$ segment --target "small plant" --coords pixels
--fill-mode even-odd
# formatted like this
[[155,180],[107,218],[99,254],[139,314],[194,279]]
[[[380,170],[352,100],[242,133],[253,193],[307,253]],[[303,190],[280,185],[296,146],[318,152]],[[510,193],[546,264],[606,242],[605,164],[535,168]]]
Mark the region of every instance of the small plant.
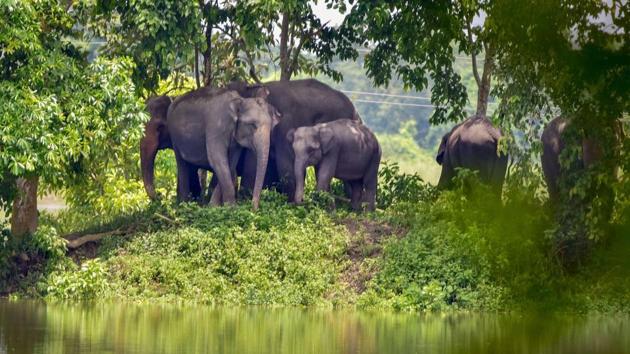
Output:
[[377,196],[377,203],[380,208],[386,208],[396,203],[403,202],[417,202],[431,200],[435,198],[437,194],[435,188],[423,181],[419,175],[415,174],[407,174],[401,173],[398,164],[385,162],[381,166],[379,170],[379,186]]
[[98,259],[86,260],[77,271],[74,266],[67,270],[52,273],[48,280],[47,297],[56,300],[90,300],[104,294],[108,286],[107,277],[107,272],[104,264]]

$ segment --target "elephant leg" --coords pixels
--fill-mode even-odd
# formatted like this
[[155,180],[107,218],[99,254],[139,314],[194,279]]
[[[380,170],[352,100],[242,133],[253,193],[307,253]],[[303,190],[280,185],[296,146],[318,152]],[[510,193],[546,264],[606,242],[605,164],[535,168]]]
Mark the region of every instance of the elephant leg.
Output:
[[368,211],[374,211],[376,207],[376,195],[378,187],[378,171],[380,164],[380,154],[374,156],[363,179],[362,188],[364,188],[364,201],[368,203]]
[[191,200],[197,201],[201,201],[202,193],[202,186],[200,182],[199,175],[199,169],[194,166],[189,165],[189,169],[188,173],[190,193]]
[[206,193],[208,171],[204,169],[198,169],[197,173],[200,186],[200,189],[199,200],[203,202],[204,197]]
[[276,163],[281,188],[281,192],[287,195],[289,203],[293,203],[295,200],[295,195],[296,185],[295,176],[293,171],[294,167],[294,155],[291,146],[287,145],[284,152],[278,145],[275,149]]
[[222,203],[225,204],[231,205],[235,203],[235,191],[231,173],[230,170],[230,165],[228,159],[228,150],[226,147],[214,146],[211,144],[207,144],[207,153],[210,165],[211,165],[218,180],[218,185],[213,193],[212,202],[216,201],[215,194],[220,193]]
[[220,193],[221,193],[218,186],[218,179],[214,173],[213,174],[209,185],[208,192],[209,203],[214,206],[217,206],[221,204],[221,198]]
[[356,181],[344,181],[344,185],[350,187],[351,193],[351,205],[353,210],[357,211],[361,211],[362,207],[362,194],[363,184],[361,180]]
[[240,189],[242,194],[246,194],[251,196],[254,186],[255,182],[256,166],[256,158],[255,153],[251,150],[248,149],[243,151],[241,159],[242,166],[241,177]]
[[185,202],[190,201],[190,183],[191,179],[190,174],[191,170],[192,170],[188,162],[184,161],[176,149],[175,153],[178,172],[177,175],[177,202]]
[[267,172],[265,178],[264,184],[264,188],[271,189],[276,189],[279,184],[279,180],[276,163],[275,158],[274,156],[270,156],[268,161],[268,165]]
[[351,199],[353,195],[353,183],[348,181],[343,181],[344,189],[345,196]]
[[335,173],[335,169],[337,164],[337,156],[328,156],[324,159],[323,159],[317,167],[317,185],[316,189],[319,191],[323,191],[330,192],[330,185]]
[[441,173],[437,187],[439,189],[447,189],[451,187],[451,182],[455,175],[453,167],[452,167],[449,162],[447,157],[442,164],[442,169]]
[[243,148],[237,145],[231,146],[228,152],[230,171],[232,178],[233,185],[235,189],[235,195],[238,195],[238,183],[237,166],[242,155],[244,150]]

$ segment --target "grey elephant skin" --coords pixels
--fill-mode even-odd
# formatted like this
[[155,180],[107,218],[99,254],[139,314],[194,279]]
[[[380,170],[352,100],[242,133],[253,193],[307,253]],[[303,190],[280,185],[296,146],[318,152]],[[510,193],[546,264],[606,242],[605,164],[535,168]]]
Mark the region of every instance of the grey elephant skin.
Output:
[[[541,156],[541,161],[543,173],[547,186],[550,198],[554,202],[558,200],[560,196],[560,180],[562,176],[560,157],[566,146],[566,140],[563,136],[569,126],[570,122],[566,117],[557,117],[548,123],[543,132],[541,139],[543,150]],[[582,169],[590,167],[602,159],[603,155],[602,147],[595,140],[584,138],[581,142],[581,157],[572,162],[572,168]],[[614,143],[619,143],[624,135],[621,123],[614,127],[617,141]],[[617,174],[617,166],[613,166],[613,175]]]
[[292,148],[295,154],[294,173],[296,180],[295,203],[302,202],[304,193],[305,171],[308,166],[316,166],[317,190],[324,191],[329,191],[332,178],[337,178],[349,184],[351,191],[351,202],[354,210],[360,210],[362,201],[367,201],[369,210],[374,211],[378,179],[378,170],[381,158],[381,149],[375,136],[367,127],[357,120],[342,119],[320,124],[309,127],[301,127],[295,130],[290,130],[287,134],[287,140],[292,143]]
[[[166,122],[168,110],[174,98],[164,95],[152,97],[146,101],[146,109],[151,118],[145,125],[145,132],[140,144],[141,162],[141,168],[144,186],[150,199],[155,199],[156,195],[154,185],[154,162],[158,151],[166,149],[173,149],[173,146]],[[206,178],[205,173],[196,176],[197,170],[188,172],[189,178],[188,184],[191,198],[195,200],[200,200],[203,198],[202,193],[205,186]],[[238,177],[244,175],[244,161],[248,161],[250,168],[251,192],[254,188],[256,161],[256,154],[250,150],[246,150],[241,156],[237,168]],[[264,186],[270,186],[277,180],[275,163],[271,160],[267,169],[272,169],[271,173],[266,174]],[[279,113],[272,106],[268,105],[270,115],[275,116],[276,120],[279,119]],[[217,177],[213,173],[213,178],[210,185],[209,191],[218,184]],[[220,92],[217,90],[205,92],[209,94]]]
[[496,193],[500,196],[509,158],[506,154],[498,152],[498,142],[503,135],[486,117],[474,116],[455,126],[449,133],[443,136],[436,158],[437,163],[443,166],[438,184],[438,188],[444,189],[452,186],[452,181],[456,174],[456,168],[463,168],[478,172],[480,180],[484,183],[492,186]]
[[[273,177],[280,186],[280,190],[288,196],[289,201],[293,201],[295,193],[296,183],[294,172],[294,156],[291,144],[287,139],[287,134],[290,130],[333,121],[341,117],[346,117],[360,122],[360,118],[353,104],[345,94],[313,79],[290,81],[278,81],[270,82],[260,85],[250,85],[240,82],[231,83],[228,88],[235,90],[244,97],[254,97],[261,88],[266,88],[270,91],[267,99],[270,104],[278,110],[281,116],[280,122],[274,129],[272,133],[272,157],[270,165],[275,164],[277,169],[277,175]],[[245,174],[241,182],[243,188],[247,189],[251,188],[251,172],[248,178]],[[249,163],[245,163],[244,171],[251,171],[251,158]]]
[[252,200],[254,209],[258,207],[260,192],[268,161],[271,131],[278,120],[272,114],[264,97],[258,97],[245,99],[232,90],[203,88],[183,95],[168,105],[165,122],[153,118],[161,115],[151,109],[162,110],[167,103],[164,98],[157,98],[155,104],[148,102],[147,107],[152,116],[145,129],[145,136],[141,142],[141,156],[145,186],[149,195],[155,194],[153,186],[153,162],[156,150],[155,145],[167,147],[167,137],[175,153],[178,169],[178,201],[189,201],[198,191],[199,186],[196,173],[197,169],[205,169],[213,171],[218,181],[218,185],[213,194],[212,203],[232,204],[235,200],[235,190],[234,183],[236,165],[243,148],[251,149],[256,155],[256,174]]

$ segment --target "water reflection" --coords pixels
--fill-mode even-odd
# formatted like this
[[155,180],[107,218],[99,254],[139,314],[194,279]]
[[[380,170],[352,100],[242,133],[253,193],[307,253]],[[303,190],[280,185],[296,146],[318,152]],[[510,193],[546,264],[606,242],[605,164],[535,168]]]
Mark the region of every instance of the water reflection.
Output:
[[615,353],[630,352],[630,318],[626,316],[616,317],[553,317],[489,315],[432,315],[428,316],[362,313],[341,311],[290,309],[184,307],[115,304],[81,305],[44,304],[33,302],[0,302],[0,353],[233,353],[478,353],[482,352],[525,353]]

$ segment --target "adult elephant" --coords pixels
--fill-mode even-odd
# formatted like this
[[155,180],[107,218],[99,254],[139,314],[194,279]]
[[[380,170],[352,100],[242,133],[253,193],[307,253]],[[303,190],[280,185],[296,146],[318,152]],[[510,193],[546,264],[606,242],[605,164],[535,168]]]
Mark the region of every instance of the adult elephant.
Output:
[[[306,79],[290,81],[276,81],[258,85],[249,85],[243,82],[234,82],[227,87],[234,90],[244,97],[255,97],[258,91],[266,88],[270,92],[266,100],[280,112],[281,118],[279,123],[272,132],[271,145],[272,163],[275,163],[277,170],[276,178],[282,192],[286,194],[290,202],[294,200],[296,184],[294,169],[294,153],[287,135],[290,130],[332,121],[345,117],[360,121],[360,117],[351,101],[346,95],[315,79]],[[244,169],[244,176],[241,182],[241,186],[246,189],[252,189],[251,171],[253,167],[251,161],[246,159]]]
[[[150,119],[145,125],[144,135],[140,142],[140,147],[141,169],[144,187],[148,195],[152,199],[156,199],[156,194],[154,184],[154,163],[158,151],[165,149],[172,149],[172,143],[167,125],[167,115],[168,109],[172,102],[172,98],[165,95],[149,98],[146,103],[146,109],[150,115]],[[199,179],[194,179],[188,183],[192,194],[198,197],[200,193],[200,188]],[[190,174],[192,179],[193,174]]]
[[[564,117],[555,117],[544,129],[541,139],[543,149],[541,159],[543,173],[547,186],[551,201],[557,201],[560,196],[560,181],[562,174],[560,160],[560,155],[566,146],[566,142],[563,136],[570,123],[568,119]],[[577,169],[589,168],[602,159],[603,155],[602,147],[593,139],[584,138],[581,142],[581,158],[572,162],[572,168],[579,168]],[[618,144],[623,134],[623,128],[619,122],[613,127]],[[616,174],[618,168],[614,167],[613,174]]]
[[249,148],[256,153],[256,165],[255,184],[253,190],[253,208],[257,208],[268,161],[271,131],[278,121],[264,97],[266,91],[259,91],[253,98],[243,98],[237,92],[225,89],[202,88],[183,95],[168,105],[166,119],[152,119],[163,112],[163,108],[168,102],[163,98],[157,98],[155,104],[148,102],[147,107],[152,116],[145,129],[145,136],[141,142],[141,156],[145,186],[149,195],[155,195],[153,184],[154,162],[157,149],[170,147],[165,143],[167,138],[175,153],[178,169],[178,200],[187,201],[195,194],[198,183],[196,172],[199,169],[211,170],[218,179],[218,186],[214,191],[212,200],[215,204],[219,203],[232,204],[235,200],[234,178],[236,174],[235,170],[242,148]]
[[[174,99],[169,96],[163,95],[153,97],[147,100],[146,105],[146,110],[150,115],[150,119],[145,125],[145,132],[140,144],[141,162],[141,169],[143,177],[143,183],[148,196],[152,199],[156,199],[156,194],[154,184],[154,164],[157,152],[166,149],[173,149],[172,143],[166,122],[168,109]],[[188,185],[190,189],[190,196],[196,200],[201,200],[206,181],[205,170],[199,169],[199,177],[195,176],[195,171],[190,171]],[[250,166],[251,176],[247,175],[248,180],[251,180],[251,186],[250,193],[254,185],[255,178],[256,154],[250,150],[246,150],[242,155],[237,166],[237,175],[242,176],[246,161]],[[270,186],[277,180],[275,164],[270,160],[268,170],[273,170],[266,174],[264,186]],[[279,120],[278,112],[269,105],[270,113],[274,115]],[[209,190],[217,185],[217,179],[214,175]],[[212,93],[212,91],[207,91],[207,93]]]
[[436,158],[437,163],[443,166],[437,188],[447,188],[451,186],[457,168],[464,168],[478,172],[481,181],[492,186],[500,195],[506,172],[508,160],[507,155],[498,151],[498,142],[502,136],[500,130],[493,126],[487,118],[479,116],[474,116],[455,126],[449,133],[443,136]]

